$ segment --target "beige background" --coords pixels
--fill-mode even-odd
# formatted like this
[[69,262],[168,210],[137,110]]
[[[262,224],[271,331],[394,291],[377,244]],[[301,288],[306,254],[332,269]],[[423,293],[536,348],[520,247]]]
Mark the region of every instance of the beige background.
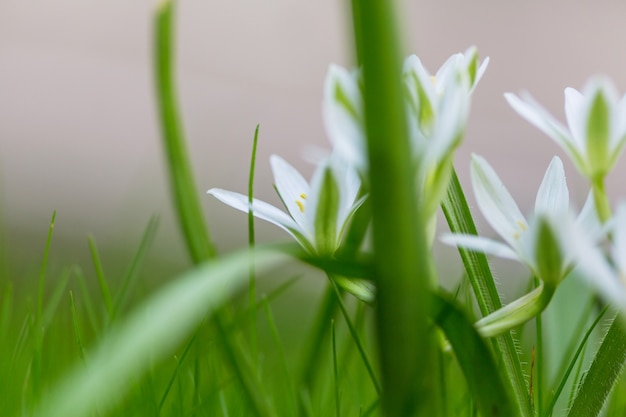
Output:
[[[144,0],[0,0],[0,197],[8,244],[15,248],[27,248],[30,257],[39,257],[52,210],[58,210],[57,239],[86,248],[85,237],[93,233],[102,247],[131,248],[152,212],[162,215],[157,244],[159,257],[176,260],[183,254],[170,207],[155,116],[151,72],[151,14],[155,2]],[[320,114],[322,85],[328,63],[351,64],[350,29],[344,2],[332,0],[181,0],[178,16],[179,78],[181,101],[198,184],[214,238],[221,250],[229,250],[246,240],[246,217],[203,195],[213,185],[245,192],[252,137],[255,125],[261,123],[256,194],[275,203],[267,157],[277,152],[309,174],[311,169],[300,157],[307,145],[327,146]],[[406,53],[417,53],[433,73],[448,56],[473,44],[492,61],[477,91],[466,141],[457,157],[457,167],[467,185],[468,157],[472,151],[486,156],[527,211],[531,206],[537,186],[552,155],[561,152],[549,139],[517,117],[501,96],[506,91],[528,90],[563,120],[563,89],[567,86],[582,87],[588,76],[600,72],[612,76],[621,92],[626,88],[626,60],[623,25],[626,3],[619,1],[534,0],[521,2],[488,0],[402,1]],[[567,162],[568,178],[574,200],[583,201],[587,186]],[[611,193],[616,199],[623,195],[623,167],[610,178]],[[259,224],[260,240],[281,239],[285,236],[271,226]]]

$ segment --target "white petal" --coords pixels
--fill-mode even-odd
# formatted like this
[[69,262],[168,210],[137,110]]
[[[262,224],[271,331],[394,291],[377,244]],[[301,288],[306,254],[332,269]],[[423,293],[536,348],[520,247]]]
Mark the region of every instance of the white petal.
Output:
[[310,193],[310,187],[308,183],[296,169],[280,157],[276,155],[270,156],[270,163],[274,178],[276,189],[282,201],[289,213],[296,223],[303,227],[305,223],[305,213],[308,197]]
[[516,253],[508,246],[500,242],[490,239],[473,235],[461,234],[444,234],[439,238],[442,242],[448,245],[461,247],[478,252],[499,257],[518,261],[520,260]]
[[336,152],[338,152],[353,165],[365,171],[367,164],[365,149],[366,145],[365,140],[362,96],[358,84],[357,75],[349,73],[346,69],[332,64],[328,70],[324,87],[324,94],[322,106],[322,113],[326,132]]
[[549,113],[527,93],[523,93],[520,97],[510,93],[506,93],[505,98],[514,110],[521,116],[554,140],[557,144],[563,148],[574,161],[577,166],[582,170],[584,166],[584,162],[581,156],[583,152],[566,128]]
[[552,160],[545,174],[537,194],[535,206],[535,213],[547,215],[550,217],[558,217],[567,215],[569,208],[569,194],[566,181],[562,162],[559,157],[555,156]]
[[585,98],[578,90],[569,87],[564,90],[565,102],[565,110],[566,118],[575,147],[584,155],[586,148],[586,143],[585,139],[586,135],[585,128]]
[[577,260],[578,260],[577,269],[581,274],[607,301],[615,303],[622,310],[626,309],[626,293],[624,283],[621,283],[618,276],[605,259],[600,249],[588,239],[579,230],[579,233],[573,233],[569,241],[569,245]]
[[476,155],[472,155],[471,170],[471,175],[472,183],[477,202],[482,213],[485,218],[497,233],[501,236],[513,247],[517,246],[517,241],[521,235],[527,230],[528,224],[515,202],[496,173],[487,162],[483,158]]
[[[258,218],[274,224],[280,227],[289,233],[299,241],[298,235],[302,236],[303,232],[300,227],[289,215],[275,207],[263,201],[257,199],[253,199],[252,207],[254,216]],[[248,196],[230,191],[217,188],[209,189],[207,193],[212,195],[222,202],[236,209],[248,213],[250,208]]]
[[598,216],[592,191],[590,191],[585,202],[585,203],[576,220],[577,226],[581,232],[588,236],[592,242],[599,242],[607,233],[607,229],[605,225],[603,225]]

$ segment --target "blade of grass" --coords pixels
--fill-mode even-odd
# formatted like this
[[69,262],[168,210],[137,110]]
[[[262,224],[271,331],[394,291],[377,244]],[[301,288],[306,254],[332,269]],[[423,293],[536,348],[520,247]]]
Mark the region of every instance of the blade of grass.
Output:
[[[483,253],[475,252],[459,247],[459,252],[474,292],[481,313],[485,316],[503,307],[486,257]],[[515,399],[522,416],[529,417],[533,416],[528,395],[529,390],[512,334],[508,332],[500,336],[496,337],[493,345],[497,361],[502,364],[502,368],[507,377],[504,381],[509,381],[512,385]],[[448,189],[442,204],[443,211],[450,229],[454,233],[463,233],[477,235],[477,231],[465,196],[455,171],[453,171]]]
[[88,236],[88,244],[97,279],[104,304],[110,321],[112,319],[114,308],[110,292],[106,279],[95,240],[92,236]]
[[338,376],[337,354],[336,349],[336,339],[335,324],[334,320],[331,320],[331,340],[332,352],[333,374],[333,379],[335,399],[335,412],[336,417],[340,417],[341,413],[340,408],[340,396]]
[[[180,276],[146,301],[113,328],[98,345],[96,351],[90,356],[89,367],[78,366],[53,388],[49,394],[37,407],[34,417],[45,417],[68,416],[79,417],[92,415],[95,410],[104,411],[120,400],[125,394],[133,381],[147,373],[153,363],[165,357],[188,336],[205,317],[208,311],[214,311],[232,295],[248,279],[248,250],[227,256],[223,260],[210,262]],[[258,249],[255,257],[258,269],[266,269],[285,260],[285,256],[274,251]]]
[[467,385],[482,416],[520,416],[518,408],[514,401],[510,391],[506,386],[487,345],[473,326],[459,309],[445,296],[441,294],[434,298],[433,316],[436,323],[444,332],[454,351],[460,366],[467,381]]
[[596,354],[579,387],[567,417],[593,417],[599,415],[605,403],[607,398],[620,376],[626,362],[626,326],[619,315],[614,318]]
[[290,401],[290,412],[282,415],[297,415],[297,406],[298,408],[297,397],[295,391],[295,385],[291,376],[286,360],[287,356],[280,338],[279,334],[269,302],[268,297],[263,297],[262,300],[265,310],[268,324],[273,341],[280,361],[288,392],[288,396]]
[[394,6],[398,2],[387,0],[361,0],[352,4],[356,48],[362,60],[365,119],[369,172],[366,180],[370,189],[370,193],[377,288],[376,323],[382,382],[382,407],[387,417],[438,416],[436,397],[437,386],[434,331],[428,321],[431,291],[436,281],[431,266],[432,260],[426,232],[426,220],[418,209],[419,205],[415,195],[416,187],[408,134],[401,77],[401,60]]
[[381,387],[370,360],[369,359],[357,331],[353,324],[349,314],[343,301],[342,295],[332,276],[328,276],[331,282],[336,295],[336,298],[345,321],[348,327],[351,336],[356,345],[364,365],[365,365],[367,372],[378,395],[380,396],[382,391]]
[[49,224],[49,228],[42,262],[41,265],[39,277],[37,312],[37,321],[40,322],[42,317],[44,300],[45,280],[49,255],[54,228],[56,217],[56,212],[54,210]]
[[174,16],[175,2],[171,0],[162,0],[156,10],[153,51],[157,99],[164,145],[174,202],[180,227],[183,233],[191,259],[197,264],[215,255],[215,250],[211,242],[207,226],[203,216],[187,151],[182,122],[179,114],[174,76]]
[[558,399],[566,384],[569,377],[586,345],[588,340],[592,333],[596,328],[602,318],[608,310],[608,305],[600,312],[594,321],[589,327],[579,344],[565,372],[563,373],[557,388],[551,391],[554,393],[550,402],[541,417],[548,417],[552,415],[554,407],[556,404]]
[[149,249],[155,237],[158,226],[158,218],[155,216],[150,219],[143,234],[137,250],[132,260],[131,265],[123,280],[121,285],[113,301],[113,307],[110,316],[111,323],[115,321],[121,309],[125,303],[127,301],[132,288],[139,276],[139,271],[145,259]]
[[[248,214],[248,242],[251,249],[255,247],[255,233],[253,208],[255,167],[259,132],[259,125],[257,124],[254,135],[250,165],[249,171],[248,194],[249,209]],[[253,258],[250,262],[249,283],[249,307],[252,318],[250,325],[250,337],[253,355],[255,362],[258,354],[257,316],[256,311],[257,300],[256,287],[256,281]]]
[[184,348],[183,352],[177,360],[175,368],[169,380],[158,404],[158,408],[159,416],[163,408],[165,402],[174,383],[176,379],[179,374],[180,368],[194,343],[195,343],[197,336],[197,331],[191,338]]
[[70,289],[69,293],[70,301],[70,307],[72,319],[73,326],[76,342],[79,352],[80,358],[84,365],[86,365],[85,359],[85,355],[82,340],[78,318],[74,301],[73,293]]

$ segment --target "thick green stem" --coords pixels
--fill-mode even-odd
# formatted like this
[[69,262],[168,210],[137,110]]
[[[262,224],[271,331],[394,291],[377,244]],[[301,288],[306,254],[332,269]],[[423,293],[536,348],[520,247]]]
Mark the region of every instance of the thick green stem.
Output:
[[593,194],[594,202],[598,216],[601,222],[604,223],[609,220],[612,216],[612,212],[609,199],[605,189],[603,177],[602,179],[592,181],[592,190]]
[[394,0],[362,0],[353,2],[355,39],[362,56],[366,128],[369,169],[368,181],[372,206],[373,228],[373,241],[377,279],[377,303],[376,307],[377,329],[383,392],[382,399],[384,415],[390,417],[437,416],[437,388],[436,347],[433,327],[428,318],[431,289],[431,256],[427,240],[424,214],[418,211],[419,204],[416,197],[415,168],[411,163],[409,143],[401,78],[401,58],[396,35],[397,22],[394,18]]

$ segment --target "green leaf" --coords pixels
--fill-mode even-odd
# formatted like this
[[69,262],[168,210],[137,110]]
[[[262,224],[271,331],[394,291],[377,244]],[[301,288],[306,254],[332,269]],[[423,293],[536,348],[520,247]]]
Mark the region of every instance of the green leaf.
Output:
[[433,314],[434,321],[444,332],[454,351],[460,366],[467,381],[467,385],[482,416],[498,417],[514,417],[522,415],[503,381],[501,374],[493,358],[487,345],[464,314],[444,295],[440,294],[434,298]]
[[[120,400],[134,381],[146,373],[154,362],[167,356],[188,337],[209,311],[214,311],[242,285],[247,282],[250,252],[244,251],[203,265],[177,278],[140,306],[106,336],[91,355],[86,367],[81,364],[63,378],[37,408],[34,417],[46,417],[69,416],[77,417],[93,415],[96,410],[102,412]],[[256,250],[255,255],[258,269],[266,269],[286,259],[285,255],[270,250]]]
[[179,114],[174,77],[174,43],[173,39],[174,13],[174,0],[164,0],[158,5],[154,22],[154,33],[153,48],[155,60],[154,65],[157,98],[163,141],[174,202],[180,227],[183,233],[188,252],[195,263],[204,261],[215,255],[215,251],[211,243],[207,226],[204,218],[187,151],[182,122]]

